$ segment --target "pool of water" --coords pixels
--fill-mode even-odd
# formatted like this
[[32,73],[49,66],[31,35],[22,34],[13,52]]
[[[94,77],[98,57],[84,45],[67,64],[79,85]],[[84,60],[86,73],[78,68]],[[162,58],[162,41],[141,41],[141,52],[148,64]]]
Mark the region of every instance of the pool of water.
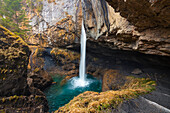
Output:
[[61,86],[60,83],[62,81],[63,77],[59,75],[54,75],[56,76],[52,76],[54,81],[57,83],[52,85],[44,91],[45,94],[48,101],[49,106],[50,108],[49,112],[55,111],[56,110],[60,107],[65,105],[66,104],[76,96],[86,91],[93,91],[100,92],[101,90],[101,83],[103,83],[90,75],[87,76],[87,81],[88,79],[89,83],[87,86],[83,87],[77,87],[77,86],[75,87],[73,83],[73,79],[76,79],[74,78],[70,79],[68,82]]

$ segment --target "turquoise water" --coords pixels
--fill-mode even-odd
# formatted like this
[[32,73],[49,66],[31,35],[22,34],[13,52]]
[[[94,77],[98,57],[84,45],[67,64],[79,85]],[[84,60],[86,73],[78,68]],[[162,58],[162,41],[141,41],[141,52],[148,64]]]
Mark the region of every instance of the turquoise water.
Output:
[[102,82],[98,80],[95,78],[94,78],[90,75],[87,76],[89,83],[90,84],[85,87],[76,87],[73,85],[73,81],[72,79],[77,79],[78,77],[77,78],[73,78],[69,80],[67,83],[62,86],[61,87],[60,83],[63,78],[64,77],[58,76],[60,75],[55,75],[54,77],[53,75],[53,80],[57,83],[55,84],[54,84],[44,91],[45,94],[48,101],[49,106],[50,108],[49,112],[55,111],[56,110],[60,107],[65,105],[66,104],[76,96],[83,92],[88,91],[93,91],[100,92],[101,90],[101,84]]

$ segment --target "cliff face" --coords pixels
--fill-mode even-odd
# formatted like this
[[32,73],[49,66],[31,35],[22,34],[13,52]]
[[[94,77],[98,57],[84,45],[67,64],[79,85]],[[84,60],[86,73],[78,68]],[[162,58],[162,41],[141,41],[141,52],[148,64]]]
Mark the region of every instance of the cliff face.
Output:
[[[131,24],[126,24],[128,23],[122,24],[127,26],[128,27],[122,29],[123,31],[124,32],[119,32],[116,30],[112,30],[115,34],[110,33],[109,39],[108,42],[113,42],[116,47],[123,49],[134,50],[142,52],[142,53],[151,54],[163,55],[170,56],[170,31],[170,13],[168,10],[170,7],[170,3],[166,0],[139,0],[141,1],[133,0],[106,0],[114,9],[117,13],[115,14],[120,13],[119,17],[123,18]],[[133,26],[133,28],[129,29],[130,26]],[[114,23],[113,26],[115,26]],[[116,28],[119,29],[119,27]],[[125,31],[128,30],[128,32]]]
[[44,112],[48,111],[48,104],[46,99],[44,95],[40,90],[35,88],[36,87],[30,87],[27,82],[27,67],[29,59],[30,52],[28,47],[26,43],[22,40],[22,38],[16,35],[8,30],[2,26],[0,26],[0,112],[8,112],[12,113],[17,112],[21,112],[23,111],[32,113],[35,112]]
[[[77,0],[61,0],[63,1],[55,0],[39,0],[39,2],[37,3],[33,2],[33,4],[34,8],[31,8],[27,5],[29,4],[25,4],[28,15],[31,22],[30,23],[32,26],[32,35],[29,40],[30,43],[36,44],[40,44],[44,46],[53,45],[53,46],[56,45],[57,46],[62,43],[64,46],[64,42],[68,42],[71,40],[75,38],[75,34],[76,34],[75,30],[76,26],[75,27],[76,15],[76,10],[77,6],[75,5],[79,4]],[[37,6],[41,6],[41,10],[38,10]]]
[[141,0],[140,1],[134,0],[105,0],[109,3],[107,3],[103,0],[98,1],[90,1],[84,0],[85,8],[85,13],[86,15],[84,16],[86,23],[86,29],[88,34],[92,37],[98,39],[98,41],[102,41],[110,43],[113,43],[108,46],[117,47],[117,49],[130,50],[140,51],[140,52],[148,54],[153,54],[169,56],[170,50],[170,36],[170,27],[169,29],[170,23],[170,14],[168,10],[170,6],[168,0],[157,0],[153,1]]
[[31,39],[40,40],[45,41],[47,45],[58,46],[71,44],[79,40],[81,28],[81,22],[83,16],[86,29],[87,36],[92,39],[99,39],[96,41],[108,42],[110,47],[115,47],[118,49],[139,51],[143,53],[170,56],[170,39],[169,41],[170,32],[169,34],[170,28],[170,14],[168,11],[170,5],[168,0],[153,0],[155,1],[143,0],[138,1],[136,0],[100,0],[82,0],[84,1],[77,0],[69,1],[71,0],[57,1],[57,0],[50,2],[46,0],[41,2],[42,10],[38,13],[36,13],[36,10],[30,11],[33,9],[28,9],[32,27],[33,25],[33,33],[36,34],[41,33],[43,36],[43,38],[37,35],[33,35],[30,39],[31,44]]
[[[0,26],[0,60],[0,97],[2,96],[21,95],[25,95],[29,94],[28,87],[26,79],[28,59],[29,55],[29,50],[28,48],[22,39],[6,29],[4,27]],[[21,85],[18,85],[19,84]]]

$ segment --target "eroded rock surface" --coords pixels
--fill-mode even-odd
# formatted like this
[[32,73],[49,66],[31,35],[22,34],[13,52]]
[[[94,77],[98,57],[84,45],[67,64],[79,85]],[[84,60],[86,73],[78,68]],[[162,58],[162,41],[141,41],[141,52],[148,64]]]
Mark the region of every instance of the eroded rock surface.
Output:
[[[26,79],[27,75],[27,69],[28,59],[30,52],[26,44],[21,38],[22,37],[17,36],[8,30],[1,26],[0,27],[0,60],[0,95],[1,97],[5,96],[18,95],[27,95],[29,94],[29,90]],[[21,85],[18,85],[19,84]]]
[[[49,2],[46,0],[45,1],[41,1],[42,9],[39,13],[30,13],[30,18],[34,33],[41,33],[44,38],[46,43],[54,46],[58,46],[60,45],[57,41],[61,42],[61,44],[71,44],[75,42],[79,39],[80,35],[81,23],[83,17],[83,19],[85,24],[87,36],[94,39],[98,39],[98,41],[102,41],[106,42],[110,44],[109,46],[115,47],[118,49],[137,51],[147,54],[153,54],[160,55],[169,56],[170,50],[169,40],[170,22],[169,4],[168,0],[153,0],[155,1],[143,0],[139,1],[135,0],[126,0],[128,1],[120,0],[99,0],[101,1],[96,0],[90,1],[92,0],[84,0],[81,4],[81,1],[69,1],[69,0]],[[73,18],[69,20],[72,21],[72,25],[73,26],[69,27],[68,21],[65,21],[66,27],[62,27],[57,23],[63,19],[66,19],[69,14]],[[37,40],[42,40],[41,38],[37,38]]]
[[27,67],[29,59],[30,51],[27,45],[22,39],[22,38],[16,35],[5,28],[1,26],[0,27],[0,77],[0,112],[11,112],[9,113],[18,112],[44,112],[48,111],[48,104],[44,94],[38,89],[34,87],[30,87],[27,83]]
[[[103,0],[99,1],[95,1],[91,2],[84,1],[85,5],[85,13],[86,15],[84,17],[86,21],[85,26],[86,24],[86,32],[89,34],[87,35],[96,39],[98,38],[98,41],[102,41],[106,42],[110,44],[109,46],[116,47],[117,49],[130,50],[140,51],[140,52],[148,54],[153,54],[169,56],[170,50],[169,52],[170,44],[169,46],[170,40],[170,27],[169,29],[170,23],[170,14],[168,10],[170,5],[168,1],[169,0],[157,0],[153,2],[152,2],[145,0],[141,0],[140,2],[136,0],[130,0],[126,1],[122,0],[106,0],[111,5],[109,5]],[[92,11],[91,13],[89,12]]]

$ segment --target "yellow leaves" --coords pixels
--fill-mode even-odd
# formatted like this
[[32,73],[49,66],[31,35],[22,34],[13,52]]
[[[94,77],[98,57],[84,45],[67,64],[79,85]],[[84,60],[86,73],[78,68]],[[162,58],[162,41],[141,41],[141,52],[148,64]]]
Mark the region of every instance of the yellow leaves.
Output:
[[37,68],[33,71],[36,72],[37,72],[41,69]]
[[4,103],[5,102],[5,98],[2,98],[2,102]]
[[16,102],[20,97],[23,98],[22,94],[21,96],[13,95],[15,96],[11,96],[8,98],[10,102],[11,101],[14,100]]
[[1,73],[5,73],[4,74],[8,72],[8,69],[1,69]]

